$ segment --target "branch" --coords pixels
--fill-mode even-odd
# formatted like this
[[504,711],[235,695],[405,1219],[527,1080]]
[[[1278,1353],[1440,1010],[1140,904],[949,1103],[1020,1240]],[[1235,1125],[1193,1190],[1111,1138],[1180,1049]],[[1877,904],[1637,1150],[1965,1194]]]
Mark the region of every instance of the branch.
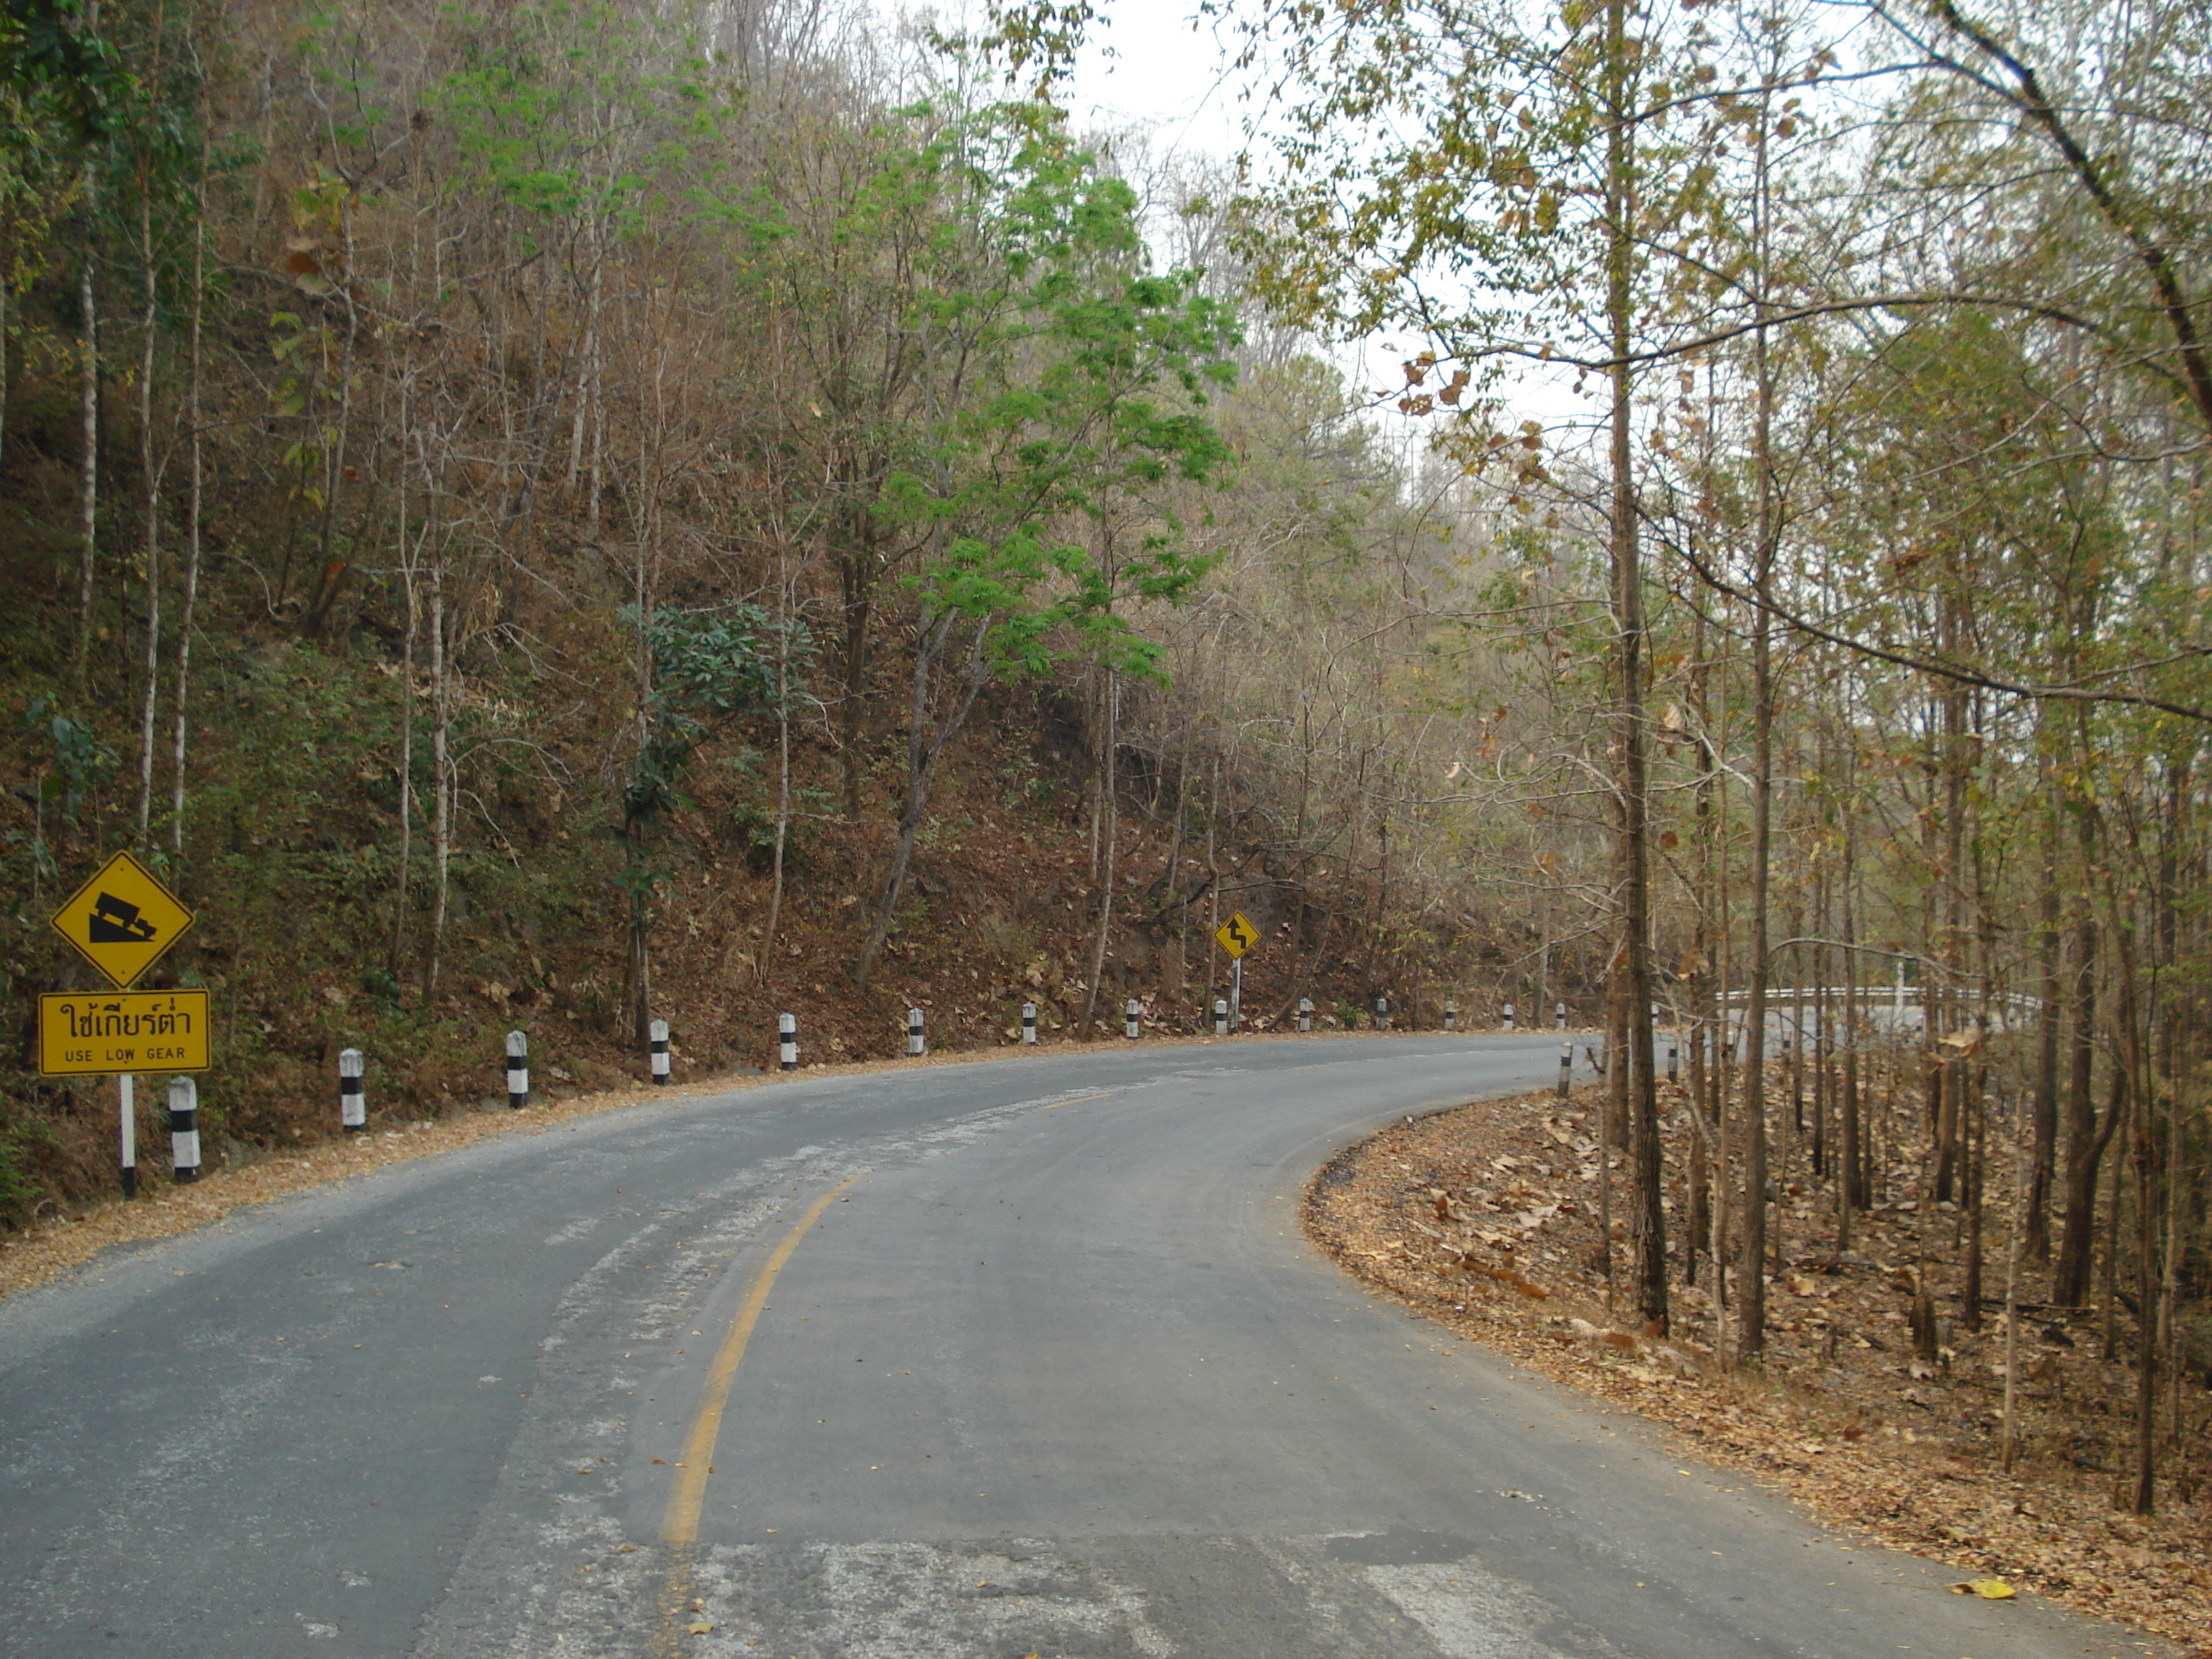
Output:
[[2036,71],[1998,41],[1992,33],[1963,17],[1951,0],[1931,0],[1930,12],[2004,70],[2018,89],[1993,85],[1990,78],[1938,56],[1944,67],[1984,88],[2027,117],[2046,134],[2107,223],[2130,245],[2148,275],[2179,350],[2191,399],[2207,426],[2212,428],[2212,369],[2168,249],[2151,238],[2126,210],[2109,180],[2062,118],[2042,87]]
[[1618,356],[1584,358],[1565,355],[1552,348],[1502,343],[1450,356],[1462,362],[1507,356],[1565,365],[1595,373],[1691,356],[1764,329],[1828,315],[1842,315],[1873,310],[1953,306],[1973,306],[2021,311],[2098,335],[2109,331],[2094,319],[2050,301],[2009,295],[1993,295],[1956,291],[1930,294],[1905,293],[1824,301],[1770,313],[1765,317],[1706,333],[1683,342]]
[[[2043,684],[2002,678],[1984,670],[1942,663],[1903,651],[1875,645],[1825,629],[1784,606],[1727,580],[1689,549],[1674,548],[1712,589],[1767,613],[1794,630],[1863,656],[1962,684],[2036,700],[2130,706],[2154,709],[2199,723],[2212,724],[2212,710],[2134,692],[2098,690],[2087,684]],[[2212,658],[2212,648],[2190,645],[2165,658],[2127,665],[2093,677],[2102,680],[2184,661]]]

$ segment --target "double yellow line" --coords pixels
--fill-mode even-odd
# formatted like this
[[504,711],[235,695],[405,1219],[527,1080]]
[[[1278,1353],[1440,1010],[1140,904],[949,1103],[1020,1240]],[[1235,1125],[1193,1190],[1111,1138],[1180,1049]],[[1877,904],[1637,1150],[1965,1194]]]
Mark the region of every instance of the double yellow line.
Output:
[[736,1372],[775,1281],[808,1231],[859,1177],[858,1172],[817,1197],[755,1274],[713,1364],[678,1465],[677,1480],[664,1516],[660,1534],[672,1558],[662,1598],[658,1647],[670,1659],[681,1653],[684,1615],[692,1593],[699,1522],[720,1426]]

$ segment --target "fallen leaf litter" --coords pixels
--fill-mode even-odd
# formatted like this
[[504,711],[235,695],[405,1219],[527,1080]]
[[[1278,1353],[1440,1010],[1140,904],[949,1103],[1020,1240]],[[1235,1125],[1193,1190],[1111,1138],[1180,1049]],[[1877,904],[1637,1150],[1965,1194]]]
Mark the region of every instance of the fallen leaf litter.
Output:
[[[2192,1422],[2180,1449],[2164,1444],[2159,1515],[2118,1513],[2112,1497],[2131,1431],[2133,1373],[2098,1361],[2089,1334],[2022,1342],[2024,1457],[2007,1478],[1996,1455],[2003,1340],[2002,1301],[1978,1334],[1954,1331],[1938,1364],[1916,1366],[1905,1324],[1914,1229],[1952,1224],[1899,1204],[1858,1218],[1854,1252],[1838,1257],[1829,1218],[1799,1202],[1782,1218],[1791,1253],[1769,1285],[1769,1349],[1763,1370],[1723,1371],[1713,1364],[1709,1263],[1700,1262],[1700,1287],[1683,1287],[1679,1259],[1669,1263],[1674,1337],[1661,1340],[1607,1313],[1599,1221],[1599,1147],[1587,1089],[1563,1105],[1551,1091],[1472,1104],[1395,1123],[1345,1150],[1308,1182],[1302,1217],[1316,1246],[1376,1291],[1553,1379],[1672,1427],[1710,1462],[1748,1473],[1838,1526],[1975,1573],[1956,1593],[2006,1598],[2023,1589],[2178,1642],[2193,1659],[2212,1659],[2212,1480],[2205,1478],[2205,1428]],[[1624,1159],[1613,1153],[1615,1251],[1626,1303]],[[1673,1231],[1688,1203],[1679,1172],[1669,1169]]]

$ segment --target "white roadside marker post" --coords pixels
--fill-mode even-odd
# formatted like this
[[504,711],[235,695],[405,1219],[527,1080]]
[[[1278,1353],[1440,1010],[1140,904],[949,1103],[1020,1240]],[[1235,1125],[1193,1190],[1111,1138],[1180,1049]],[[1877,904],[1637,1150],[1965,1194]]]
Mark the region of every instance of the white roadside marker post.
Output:
[[1024,1045],[1034,1046],[1037,1043],[1037,1010],[1034,1002],[1025,1002],[1022,1006],[1022,1042]]
[[926,1052],[926,1044],[923,1011],[918,1007],[909,1007],[907,1016],[907,1054],[910,1057],[922,1056]]
[[778,1017],[779,1037],[779,1068],[783,1071],[796,1070],[798,1064],[798,1052],[795,1014],[782,1012]]
[[1228,1004],[1225,999],[1216,998],[1213,1009],[1213,1025],[1215,1036],[1226,1036],[1228,1030]]
[[1141,1025],[1141,1006],[1139,1000],[1133,997],[1127,1000],[1125,1008],[1125,1037],[1132,1041],[1140,1037]]
[[529,1095],[528,1039],[521,1030],[511,1030],[506,1038],[507,1091],[509,1109],[520,1109],[527,1106]]
[[134,1199],[137,1188],[137,1175],[134,1077],[126,1072],[118,1077],[119,1149],[121,1188],[126,1200]]
[[181,1075],[172,1078],[168,1085],[173,1180],[175,1184],[189,1184],[199,1181],[201,1154],[198,1121],[197,1082],[192,1077]]
[[342,1129],[347,1133],[360,1133],[365,1129],[364,1060],[362,1050],[351,1048],[342,1050],[338,1057],[339,1097]]
[[1302,1033],[1310,1033],[1312,1029],[1312,1017],[1313,1006],[1310,998],[1301,997],[1298,1003],[1297,1030]]
[[648,1027],[650,1065],[653,1081],[657,1085],[665,1085],[670,1079],[669,1030],[667,1021],[657,1018],[650,1021]]
[[1504,1030],[1510,1034],[1515,1030],[1516,1016],[1516,1006],[1512,1002],[1506,1002],[1503,1009],[1503,1023]]

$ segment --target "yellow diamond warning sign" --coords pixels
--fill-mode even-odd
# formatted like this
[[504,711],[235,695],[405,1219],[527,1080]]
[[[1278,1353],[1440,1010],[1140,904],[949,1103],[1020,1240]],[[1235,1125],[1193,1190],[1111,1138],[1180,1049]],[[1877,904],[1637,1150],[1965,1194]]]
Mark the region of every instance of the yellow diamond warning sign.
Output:
[[156,963],[191,926],[193,917],[155,876],[126,851],[118,852],[51,917],[52,927],[119,991],[127,988]]
[[1238,960],[1259,941],[1258,932],[1240,912],[1232,912],[1231,916],[1217,929],[1213,937],[1232,960]]

